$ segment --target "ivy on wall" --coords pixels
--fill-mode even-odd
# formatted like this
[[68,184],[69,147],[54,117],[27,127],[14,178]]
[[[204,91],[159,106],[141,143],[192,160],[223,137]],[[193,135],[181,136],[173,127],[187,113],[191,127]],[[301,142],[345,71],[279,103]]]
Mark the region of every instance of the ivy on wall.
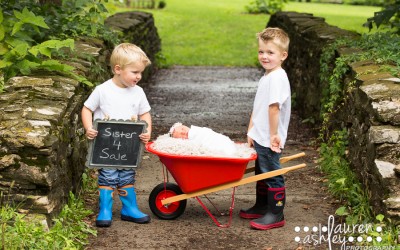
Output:
[[[330,122],[330,118],[343,104],[349,93],[354,86],[355,82],[344,84],[343,79],[350,69],[349,65],[354,62],[359,61],[371,61],[380,66],[378,71],[384,71],[389,72],[396,77],[400,77],[400,47],[397,45],[400,44],[400,36],[392,33],[377,33],[369,35],[365,34],[358,39],[346,39],[338,40],[325,48],[321,56],[320,61],[321,66],[320,73],[320,79],[328,88],[324,89],[322,96],[320,117],[322,118],[322,127],[320,135],[321,139],[326,139],[329,134],[328,127]],[[335,52],[342,47],[352,48],[354,52],[350,54],[346,54],[336,58]],[[334,62],[333,66],[330,62]]]
[[[390,33],[377,33],[370,35],[362,35],[358,40],[351,39],[338,40],[324,49],[320,59],[321,66],[320,73],[320,80],[328,87],[324,89],[322,99],[321,110],[322,126],[319,135],[319,139],[321,143],[320,150],[320,165],[322,170],[327,174],[328,180],[328,187],[331,193],[338,197],[343,204],[336,212],[337,216],[345,216],[347,224],[368,223],[373,223],[385,228],[385,234],[381,242],[373,242],[373,245],[392,245],[396,244],[399,229],[388,219],[384,221],[384,217],[381,213],[374,217],[372,210],[369,203],[369,196],[350,167],[347,159],[348,133],[346,129],[335,128],[332,132],[330,126],[333,121],[334,114],[344,105],[345,101],[349,96],[349,92],[355,87],[355,81],[348,83],[344,83],[345,74],[349,73],[351,63],[358,61],[371,61],[378,65],[378,71],[390,72],[393,76],[398,77],[400,76],[400,38],[398,35]],[[340,57],[336,57],[336,52],[342,47],[352,48],[353,53],[341,55]]]

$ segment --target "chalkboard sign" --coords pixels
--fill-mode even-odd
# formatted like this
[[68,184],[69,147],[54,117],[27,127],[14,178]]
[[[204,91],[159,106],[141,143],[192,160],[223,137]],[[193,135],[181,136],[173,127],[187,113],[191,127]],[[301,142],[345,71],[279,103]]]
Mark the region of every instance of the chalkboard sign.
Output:
[[113,120],[106,121],[102,120],[94,120],[94,127],[98,132],[96,138],[90,142],[88,155],[87,166],[91,168],[137,168],[140,164],[141,156],[144,150],[142,141],[140,140],[139,135],[145,131],[147,126],[146,122],[142,121],[135,122],[131,121]]

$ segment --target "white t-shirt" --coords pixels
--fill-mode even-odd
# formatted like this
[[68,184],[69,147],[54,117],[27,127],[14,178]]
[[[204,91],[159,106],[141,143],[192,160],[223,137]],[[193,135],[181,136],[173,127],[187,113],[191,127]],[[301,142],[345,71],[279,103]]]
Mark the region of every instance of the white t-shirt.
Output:
[[280,111],[279,116],[278,133],[281,139],[281,143],[280,147],[283,149],[286,141],[291,111],[291,97],[290,84],[286,72],[281,68],[266,74],[260,79],[253,106],[253,114],[252,118],[253,126],[248,133],[248,136],[264,147],[271,147],[270,140],[269,113],[269,105],[276,103],[278,103]]
[[96,87],[84,104],[84,106],[94,112],[94,120],[99,119],[104,119],[108,115],[110,119],[120,120],[118,119],[129,120],[134,116],[138,116],[150,111],[151,109],[145,94],[142,88],[136,85],[134,87],[120,88],[110,79]]
[[232,156],[236,153],[236,149],[235,144],[230,138],[222,134],[214,132],[212,129],[203,127],[194,126],[192,125],[189,131],[188,135],[188,139],[192,141],[201,146],[208,148],[214,152],[224,154],[222,155]]

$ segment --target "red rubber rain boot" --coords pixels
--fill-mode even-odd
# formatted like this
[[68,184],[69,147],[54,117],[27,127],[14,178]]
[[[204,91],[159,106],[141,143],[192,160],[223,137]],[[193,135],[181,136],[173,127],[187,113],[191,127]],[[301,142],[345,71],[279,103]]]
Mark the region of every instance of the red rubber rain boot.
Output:
[[267,213],[268,209],[268,187],[265,183],[264,181],[258,181],[256,184],[256,201],[254,206],[250,208],[246,209],[241,209],[239,215],[241,218],[248,219],[254,219],[259,218],[263,216]]
[[284,211],[285,199],[285,186],[280,188],[268,188],[268,200],[269,208],[267,213],[262,217],[251,221],[249,225],[253,228],[261,230],[266,230],[270,229],[284,226],[285,223],[283,209]]

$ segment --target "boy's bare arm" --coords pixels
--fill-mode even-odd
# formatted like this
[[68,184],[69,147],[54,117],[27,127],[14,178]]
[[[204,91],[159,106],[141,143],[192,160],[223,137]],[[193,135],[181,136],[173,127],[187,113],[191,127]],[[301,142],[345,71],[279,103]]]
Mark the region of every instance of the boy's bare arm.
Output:
[[280,147],[281,140],[278,133],[279,114],[280,112],[278,103],[274,103],[269,106],[269,120],[270,130],[271,150],[275,151],[275,152],[279,153],[281,152]]
[[86,136],[89,139],[95,139],[93,138],[97,136],[97,131],[93,129],[92,115],[92,111],[86,107],[84,106],[81,112],[81,117]]
[[147,112],[139,116],[139,119],[144,121],[147,122],[147,130],[146,132],[139,135],[140,139],[145,143],[149,142],[151,137],[152,127],[152,121],[151,117],[150,112]]
[[[253,117],[253,113],[252,112],[250,119],[248,128],[247,133],[248,133],[253,126],[252,117]],[[247,137],[247,143],[248,143],[250,147],[254,146],[254,144],[253,139],[248,136]]]

